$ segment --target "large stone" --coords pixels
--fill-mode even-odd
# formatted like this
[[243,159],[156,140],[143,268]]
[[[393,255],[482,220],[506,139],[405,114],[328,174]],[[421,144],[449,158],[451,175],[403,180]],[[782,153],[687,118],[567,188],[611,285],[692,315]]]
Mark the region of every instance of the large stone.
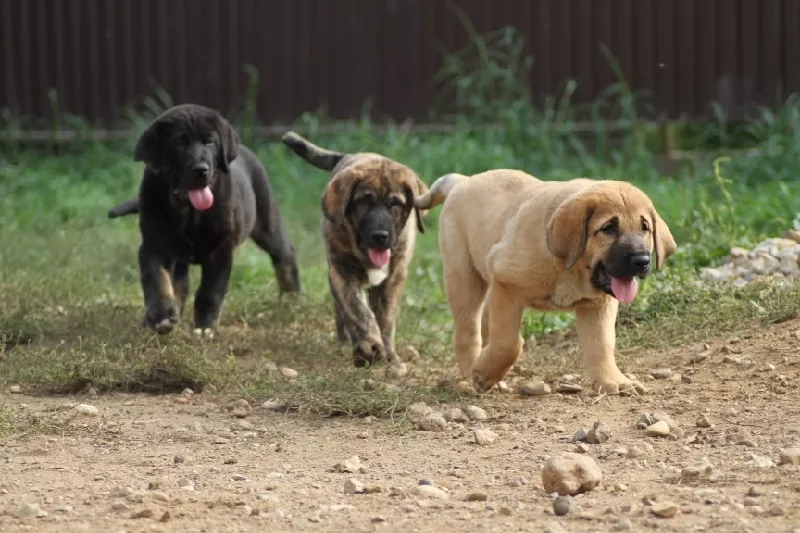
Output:
[[561,455],[549,458],[544,465],[542,472],[542,481],[544,490],[548,493],[556,492],[561,495],[573,495],[589,491],[597,487],[601,483],[602,473],[594,460],[589,456],[568,452]]

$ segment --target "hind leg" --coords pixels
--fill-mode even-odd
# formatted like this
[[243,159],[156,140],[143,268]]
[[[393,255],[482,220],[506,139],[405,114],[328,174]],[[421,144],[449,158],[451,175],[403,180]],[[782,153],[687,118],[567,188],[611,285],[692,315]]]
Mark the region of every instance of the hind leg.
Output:
[[506,374],[516,363],[521,355],[523,342],[520,332],[522,318],[525,307],[524,302],[518,298],[518,292],[516,287],[494,282],[489,290],[489,294],[486,304],[490,309],[487,315],[489,319],[488,326],[490,337],[488,342],[484,346],[478,359],[475,363],[473,371],[477,388],[485,390],[492,388],[496,383],[504,378]]
[[300,278],[294,248],[288,241],[282,223],[277,230],[270,231],[268,228],[256,227],[251,236],[254,242],[270,256],[276,276],[280,293],[296,293],[300,291]]

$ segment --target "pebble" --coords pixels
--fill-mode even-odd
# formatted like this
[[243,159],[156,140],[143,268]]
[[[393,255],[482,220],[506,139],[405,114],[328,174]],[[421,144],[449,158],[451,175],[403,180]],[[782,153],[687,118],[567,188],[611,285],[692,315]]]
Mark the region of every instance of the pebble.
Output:
[[264,402],[261,407],[266,410],[279,410],[283,408],[283,403],[276,399],[271,399]]
[[231,478],[232,481],[242,482],[248,480],[247,476],[240,474],[233,474]]
[[497,434],[490,430],[486,429],[477,429],[473,431],[473,434],[476,444],[483,446],[492,444],[497,438]]
[[399,361],[395,361],[388,366],[386,370],[386,374],[389,379],[400,379],[404,377],[408,374],[408,367],[406,363],[398,360]]
[[152,509],[147,508],[136,512],[131,515],[131,519],[151,518],[155,515]]
[[673,374],[673,371],[668,368],[663,368],[659,369],[651,371],[651,376],[656,379],[659,380],[669,379]]
[[743,502],[742,502],[745,507],[751,507],[759,505],[759,502],[757,498],[748,496],[744,498]]
[[75,408],[76,412],[81,415],[94,417],[99,415],[99,409],[93,405],[87,404],[78,404]]
[[16,510],[15,515],[19,518],[25,519],[30,518],[38,518],[42,517],[47,516],[48,513],[41,509],[38,504],[24,504]]
[[783,508],[777,505],[773,505],[769,507],[768,513],[772,516],[782,516],[786,513],[785,512]]
[[412,421],[418,421],[428,414],[432,412],[432,408],[428,406],[423,402],[418,402],[407,406],[406,413]]
[[596,421],[593,426],[593,427],[588,433],[586,441],[593,444],[601,444],[606,442],[610,437],[610,429],[604,424],[602,422]]
[[662,518],[672,518],[676,516],[680,510],[679,506],[669,501],[663,502],[656,502],[649,510],[655,515]]
[[192,481],[188,479],[184,478],[180,478],[177,483],[180,488],[184,490],[190,491],[194,491],[194,486]]
[[588,436],[588,432],[585,427],[580,427],[573,436],[572,439],[573,442],[583,442],[587,440]]
[[54,510],[54,512],[61,513],[69,513],[73,511],[73,506],[69,505],[59,505],[61,506],[57,506]]
[[333,470],[337,472],[346,473],[365,473],[366,469],[361,463],[360,459],[358,455],[354,455],[342,462],[334,465]]
[[653,446],[646,442],[644,442],[639,445],[633,445],[628,448],[626,456],[628,458],[640,458],[653,453]]
[[127,503],[120,501],[116,501],[118,502],[112,502],[111,507],[112,511],[124,511],[129,509],[130,507]]
[[529,482],[528,481],[525,477],[521,476],[517,476],[509,480],[508,485],[511,487],[520,487],[525,485]]
[[362,494],[365,492],[365,488],[364,484],[360,481],[354,478],[350,478],[345,481],[344,486],[344,494]]
[[179,454],[178,454],[174,456],[173,460],[174,464],[178,464],[183,463],[185,462],[185,458],[183,455]]
[[487,420],[488,416],[485,410],[479,407],[475,406],[468,406],[466,409],[466,414],[470,420],[476,421],[480,421]]
[[602,473],[593,459],[589,456],[569,452],[565,452],[559,456],[550,457],[545,463],[542,472],[542,481],[545,492],[550,493],[556,492],[561,495],[574,495],[592,490],[600,484],[602,477]]
[[541,396],[551,394],[551,387],[543,381],[526,381],[519,386],[519,391],[522,396]]
[[417,422],[420,430],[429,431],[437,432],[446,430],[448,423],[439,412],[430,412]]
[[553,510],[556,516],[562,516],[566,515],[570,512],[571,508],[571,497],[563,495],[559,495],[554,499],[553,504]]
[[713,427],[713,426],[711,422],[707,416],[703,415],[699,417],[698,417],[696,421],[696,426],[699,428],[709,428]]
[[698,461],[682,469],[682,476],[688,478],[698,478],[710,476],[716,470],[713,464],[709,461],[707,457],[701,457]]
[[764,456],[760,456],[753,454],[749,463],[752,467],[757,468],[771,468],[776,466],[774,462],[770,457]]
[[282,377],[288,381],[294,381],[298,376],[298,372],[292,368],[286,367],[280,367],[279,372]]
[[418,495],[425,498],[439,499],[441,500],[448,499],[449,495],[441,489],[430,485],[419,485],[414,488],[414,492]]
[[470,502],[483,502],[488,500],[488,495],[485,493],[474,492],[476,493],[471,493],[466,496],[465,501]]
[[645,428],[645,434],[650,437],[666,437],[670,435],[670,429],[667,423],[663,421],[659,421]]
[[17,385],[11,385],[8,390],[10,394],[21,394],[22,390],[21,386]]
[[466,422],[470,420],[465,413],[459,408],[452,408],[443,412],[442,416],[446,421],[453,422]]
[[556,392],[561,393],[567,394],[571,394],[578,393],[582,391],[582,386],[576,383],[570,383],[562,382],[557,385]]
[[616,532],[629,531],[633,529],[633,526],[631,520],[627,518],[621,518],[611,527],[611,531]]
[[221,445],[224,444],[228,444],[230,441],[230,439],[223,437],[218,437],[220,436],[213,438],[213,444]]
[[780,451],[780,456],[779,465],[800,465],[800,448],[789,448]]

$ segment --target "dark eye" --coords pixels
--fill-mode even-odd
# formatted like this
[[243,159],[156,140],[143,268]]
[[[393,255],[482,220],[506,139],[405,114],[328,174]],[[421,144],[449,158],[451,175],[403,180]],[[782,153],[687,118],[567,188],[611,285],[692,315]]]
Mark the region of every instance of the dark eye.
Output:
[[649,223],[645,220],[643,220],[642,223],[642,231],[646,233],[650,231],[650,227]]
[[397,198],[392,198],[389,203],[390,208],[403,208],[405,205],[403,201]]
[[613,221],[606,223],[601,229],[601,231],[607,234],[616,234],[617,230],[617,224]]

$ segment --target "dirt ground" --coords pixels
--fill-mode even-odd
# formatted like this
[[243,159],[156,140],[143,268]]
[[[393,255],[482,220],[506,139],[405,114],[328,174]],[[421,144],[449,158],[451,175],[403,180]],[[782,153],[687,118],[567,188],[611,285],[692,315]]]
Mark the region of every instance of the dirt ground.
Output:
[[[781,450],[800,446],[800,355],[800,319],[755,331],[659,352],[644,352],[628,356],[628,369],[644,380],[649,390],[643,397],[601,397],[589,392],[528,397],[496,392],[473,401],[489,414],[485,421],[453,424],[443,433],[401,428],[390,420],[332,418],[327,420],[273,411],[256,405],[242,420],[231,415],[231,398],[205,393],[186,396],[109,395],[76,397],[33,397],[22,394],[0,394],[0,402],[19,414],[28,413],[56,423],[57,431],[34,431],[0,438],[0,531],[70,532],[75,531],[141,532],[148,531],[224,532],[255,531],[482,531],[604,532],[629,530],[779,532],[800,531],[800,466],[779,465]],[[553,497],[543,492],[540,472],[547,457],[577,450],[595,459],[604,476],[599,488],[573,498],[567,516],[554,516]],[[648,437],[636,424],[642,412],[665,411],[683,431],[679,439]],[[577,444],[570,439],[581,426],[590,429],[596,420],[610,427],[610,438],[602,444]],[[498,434],[493,444],[477,445],[470,426],[483,425]],[[332,467],[355,455],[359,457],[365,471],[353,473],[334,472]],[[445,500],[416,494],[420,480],[427,480],[448,494]],[[78,415],[63,404],[79,401],[98,407],[98,416]],[[345,494],[345,482],[352,477],[371,490],[366,494]],[[657,517],[652,510],[672,501],[680,510],[671,518]],[[705,457],[715,466],[696,476],[685,470]],[[24,504],[37,504],[41,517],[17,517]],[[652,379],[652,371],[669,367],[673,376]]]

